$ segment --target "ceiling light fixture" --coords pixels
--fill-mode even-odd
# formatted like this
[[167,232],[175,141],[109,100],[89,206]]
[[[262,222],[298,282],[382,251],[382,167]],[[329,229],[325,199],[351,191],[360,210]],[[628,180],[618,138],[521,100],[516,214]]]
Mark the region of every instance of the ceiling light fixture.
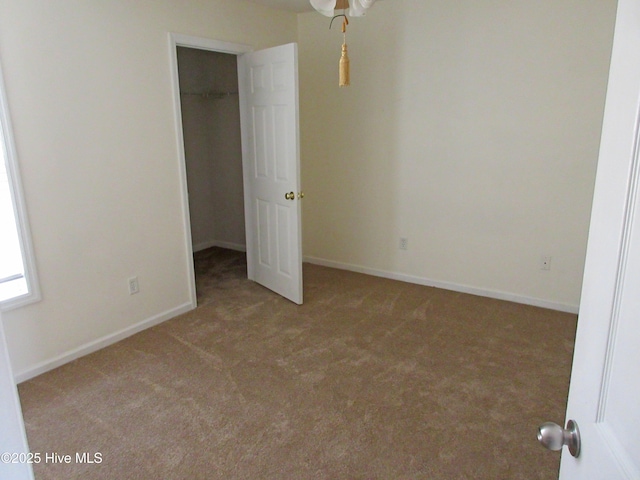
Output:
[[348,16],[355,17],[361,17],[365,15],[367,10],[374,4],[376,0],[309,0],[315,10],[324,15],[331,18],[330,29],[334,19],[339,17],[343,17],[342,27],[343,39],[342,52],[339,64],[339,86],[350,86],[350,63],[347,51],[346,36],[346,28],[349,23]]

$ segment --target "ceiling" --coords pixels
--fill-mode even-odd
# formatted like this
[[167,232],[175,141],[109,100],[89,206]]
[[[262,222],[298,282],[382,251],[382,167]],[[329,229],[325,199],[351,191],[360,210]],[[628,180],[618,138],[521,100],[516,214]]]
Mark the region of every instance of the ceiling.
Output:
[[313,7],[311,7],[309,0],[248,0],[254,3],[261,4],[270,7],[278,9],[291,11],[299,13],[304,12],[313,11]]
[[264,5],[272,8],[290,11],[298,13],[313,11],[314,10],[309,1],[310,0],[247,0],[253,3]]

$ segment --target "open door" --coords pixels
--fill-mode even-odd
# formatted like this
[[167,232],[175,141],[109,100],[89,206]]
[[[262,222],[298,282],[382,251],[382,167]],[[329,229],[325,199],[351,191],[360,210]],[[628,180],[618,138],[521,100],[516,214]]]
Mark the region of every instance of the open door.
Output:
[[298,79],[297,66],[297,44],[289,44],[238,56],[239,91],[241,120],[248,278],[255,281],[298,304],[303,304],[302,281],[300,182]]
[[45,460],[39,457],[40,453],[31,454],[28,447],[20,403],[16,386],[11,367],[2,320],[0,312],[0,425],[2,425],[2,433],[0,437],[0,478],[10,480],[33,480],[32,464]]
[[[557,448],[573,443],[573,449],[563,449],[560,472],[561,480],[586,479],[640,479],[640,371],[640,140],[640,0],[619,0],[591,220],[567,414],[568,428],[564,432],[558,426],[552,427]],[[568,431],[577,423],[578,431]]]

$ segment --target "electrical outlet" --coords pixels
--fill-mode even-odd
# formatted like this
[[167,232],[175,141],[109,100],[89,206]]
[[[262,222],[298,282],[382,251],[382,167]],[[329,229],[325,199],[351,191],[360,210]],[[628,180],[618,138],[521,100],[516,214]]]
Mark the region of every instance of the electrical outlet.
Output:
[[543,256],[541,257],[540,268],[542,270],[550,270],[551,268],[551,263],[552,257],[550,256]]
[[402,236],[399,240],[399,249],[402,250],[408,250],[408,238],[404,238]]
[[129,290],[129,294],[132,295],[139,293],[139,287],[138,276],[129,278],[128,282]]

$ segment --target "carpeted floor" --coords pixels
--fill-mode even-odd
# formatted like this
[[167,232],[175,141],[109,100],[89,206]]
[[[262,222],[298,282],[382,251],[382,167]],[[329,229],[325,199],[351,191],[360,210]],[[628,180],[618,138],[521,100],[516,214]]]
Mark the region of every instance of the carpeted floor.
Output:
[[[246,279],[244,255],[213,248],[197,255],[198,309],[19,385],[31,452],[71,454],[71,464],[35,464],[36,479],[443,479],[557,479],[560,453],[547,451],[536,442],[537,426],[544,421],[563,422],[577,316],[311,265],[304,265],[305,305],[297,306]],[[76,452],[84,452],[101,463],[77,463]]]

